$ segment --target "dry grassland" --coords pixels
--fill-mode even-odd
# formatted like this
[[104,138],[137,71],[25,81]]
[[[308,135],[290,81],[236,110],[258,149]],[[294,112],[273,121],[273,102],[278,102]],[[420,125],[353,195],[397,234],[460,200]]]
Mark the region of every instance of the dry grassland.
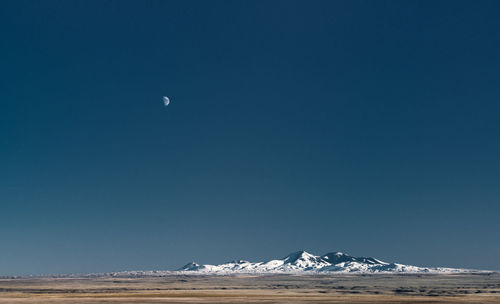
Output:
[[65,304],[86,303],[100,304],[105,303],[278,303],[500,303],[500,274],[456,274],[452,275],[337,275],[319,276],[289,275],[245,276],[173,276],[150,278],[48,278],[0,279],[0,304],[51,303]]

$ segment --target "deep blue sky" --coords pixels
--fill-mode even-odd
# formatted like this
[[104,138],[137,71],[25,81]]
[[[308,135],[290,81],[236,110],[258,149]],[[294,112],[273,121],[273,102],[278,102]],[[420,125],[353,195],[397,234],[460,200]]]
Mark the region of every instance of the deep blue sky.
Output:
[[[500,17],[500,2],[493,1],[3,1],[0,10],[0,104],[0,274],[96,272],[132,269],[174,269],[192,260],[202,263],[219,263],[235,258],[258,260],[277,258],[302,248],[315,254],[338,251],[416,265],[500,269]],[[168,108],[162,105],[163,94],[173,100]]]

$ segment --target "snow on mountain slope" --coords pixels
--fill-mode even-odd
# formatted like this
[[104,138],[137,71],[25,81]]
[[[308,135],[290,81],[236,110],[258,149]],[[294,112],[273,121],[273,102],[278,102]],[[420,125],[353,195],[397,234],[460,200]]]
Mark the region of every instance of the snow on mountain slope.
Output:
[[487,273],[492,271],[483,271],[464,269],[433,267],[420,267],[393,263],[389,263],[370,257],[355,257],[339,252],[333,252],[320,256],[313,255],[304,251],[299,251],[290,254],[281,259],[277,259],[264,262],[251,262],[243,260],[235,260],[227,263],[216,265],[201,265],[194,262],[189,263],[177,270],[171,271],[164,270],[146,271],[126,271],[85,275],[88,277],[99,277],[103,276],[120,277],[154,277],[174,275],[222,275],[245,274],[337,274],[350,273],[355,274],[400,273],[404,274],[409,273],[427,273],[431,274],[446,273]]
[[252,262],[241,260],[234,261],[217,265],[200,265],[192,262],[177,270],[178,273],[191,274],[223,274],[254,273],[258,274],[267,273],[370,273],[448,273],[471,272],[471,270],[449,268],[427,267],[421,267],[392,263],[387,263],[374,258],[358,257],[353,257],[340,252],[336,252],[328,253],[322,256],[316,256],[304,251],[299,251],[290,254],[282,259],[272,260],[265,262]]

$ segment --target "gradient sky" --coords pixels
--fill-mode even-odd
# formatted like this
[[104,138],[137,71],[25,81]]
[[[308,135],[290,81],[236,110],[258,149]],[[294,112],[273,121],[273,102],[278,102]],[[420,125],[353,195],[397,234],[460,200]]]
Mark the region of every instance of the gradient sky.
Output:
[[[415,265],[500,269],[500,1],[76,1],[3,1],[0,10],[0,105],[0,275],[51,273],[76,273],[138,269],[175,269],[192,260],[202,263],[218,263],[237,258],[253,261],[280,258],[300,248],[315,254],[337,251]],[[171,97],[171,106],[163,107],[162,95]]]

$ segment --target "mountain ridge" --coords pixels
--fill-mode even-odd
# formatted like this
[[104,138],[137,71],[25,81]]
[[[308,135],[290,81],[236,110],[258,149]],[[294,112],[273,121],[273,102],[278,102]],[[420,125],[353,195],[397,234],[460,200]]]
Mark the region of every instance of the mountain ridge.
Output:
[[371,257],[356,257],[340,252],[330,252],[320,256],[314,255],[302,250],[291,253],[283,258],[261,262],[251,262],[243,260],[238,260],[216,265],[207,264],[201,265],[194,262],[189,263],[176,270],[178,273],[193,274],[241,274],[246,273],[250,274],[281,273],[389,273],[449,273],[470,272],[474,270],[453,268],[437,267],[423,267],[394,263],[390,263]]
[[83,274],[55,275],[43,275],[40,277],[119,277],[123,278],[140,277],[159,277],[177,275],[258,275],[300,274],[309,275],[361,274],[437,274],[460,273],[493,273],[497,271],[467,269],[440,267],[423,267],[394,263],[390,263],[371,257],[354,257],[342,252],[330,252],[320,256],[314,255],[302,250],[291,253],[281,259],[277,259],[260,262],[252,262],[244,260],[233,260],[229,262],[217,265],[203,264],[199,264],[195,262],[191,262],[176,270],[141,270]]

